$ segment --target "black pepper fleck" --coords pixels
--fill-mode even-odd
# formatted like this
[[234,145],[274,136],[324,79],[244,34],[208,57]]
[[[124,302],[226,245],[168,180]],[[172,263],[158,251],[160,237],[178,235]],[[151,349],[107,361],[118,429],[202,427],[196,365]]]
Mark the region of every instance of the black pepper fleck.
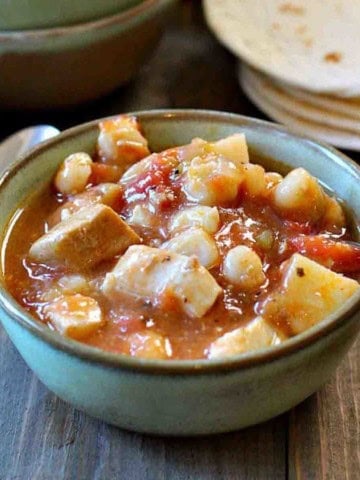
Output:
[[303,268],[299,267],[297,267],[296,272],[299,277],[303,277],[305,276],[305,272]]

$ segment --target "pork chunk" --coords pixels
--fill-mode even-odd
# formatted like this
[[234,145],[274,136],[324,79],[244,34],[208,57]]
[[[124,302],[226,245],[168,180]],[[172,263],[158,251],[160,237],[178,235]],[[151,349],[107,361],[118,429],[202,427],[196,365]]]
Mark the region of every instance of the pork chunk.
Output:
[[71,268],[82,270],[91,268],[102,261],[110,259],[114,256],[125,251],[129,245],[140,242],[140,238],[110,207],[100,204],[84,208],[75,213],[55,226],[47,233],[38,239],[30,248],[30,257],[39,262],[57,265],[65,265]]
[[195,318],[200,318],[212,307],[222,290],[210,273],[203,267],[195,257],[189,257],[164,250],[139,245],[135,245],[130,247],[120,259],[112,272],[107,274],[103,283],[102,289],[105,295],[110,298],[114,297],[117,293],[126,292],[133,295],[150,299],[164,305],[164,297],[172,297],[186,314]]
[[47,220],[49,226],[52,227],[61,221],[66,219],[76,212],[83,208],[98,204],[103,204],[109,206],[117,212],[122,202],[123,194],[123,190],[121,186],[113,183],[103,183],[88,189],[84,192],[76,195],[56,209],[54,213]]

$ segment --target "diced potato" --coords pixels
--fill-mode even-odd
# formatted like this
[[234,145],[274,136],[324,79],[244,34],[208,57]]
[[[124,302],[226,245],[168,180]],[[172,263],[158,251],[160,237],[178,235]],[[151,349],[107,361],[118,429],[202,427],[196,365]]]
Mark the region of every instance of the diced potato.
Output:
[[107,260],[124,251],[129,245],[140,242],[140,238],[110,207],[103,205],[95,205],[80,210],[55,226],[47,233],[38,239],[30,248],[30,257],[39,262],[62,265],[81,270],[93,267],[102,261]]
[[219,228],[220,223],[220,219],[218,209],[215,207],[200,206],[196,206],[180,211],[173,216],[170,222],[169,229],[171,231],[179,230],[185,228],[194,226],[201,227],[208,233],[216,233]]
[[237,196],[244,177],[243,173],[230,161],[221,156],[212,154],[209,154],[203,157],[195,157],[191,162],[184,179],[184,190],[187,196],[190,200],[204,205],[215,206],[227,203],[234,200]]
[[190,163],[192,159],[198,156],[203,156],[208,153],[214,153],[214,149],[212,144],[200,138],[194,138],[189,144],[178,147],[175,148],[178,157],[181,163],[186,165]]
[[82,208],[97,204],[102,204],[107,205],[117,211],[123,200],[123,190],[121,186],[113,183],[103,183],[88,189],[84,192],[76,195],[70,200],[58,208],[51,216],[48,221],[49,226],[52,227],[61,221],[67,219],[74,213],[78,211]]
[[219,155],[234,163],[235,166],[239,167],[249,162],[249,155],[245,135],[242,133],[237,133],[211,143],[199,138],[194,138],[190,144],[175,148],[177,149],[179,159],[183,163],[188,163],[197,156],[202,157],[206,156],[208,154],[212,154]]
[[241,133],[237,133],[211,144],[216,152],[231,161],[239,168],[242,164],[249,164],[249,157],[245,134]]
[[201,228],[195,226],[180,233],[162,245],[161,248],[170,251],[184,255],[189,256],[195,255],[203,266],[208,269],[216,265],[219,261],[219,253],[214,239],[206,232]]
[[323,227],[329,231],[337,231],[346,226],[346,220],[344,212],[341,206],[336,199],[326,196],[326,203],[325,210],[324,214],[322,218],[322,223]]
[[266,278],[262,268],[262,263],[260,258],[251,248],[241,245],[235,247],[228,251],[224,260],[223,267],[223,274],[226,280],[244,290],[253,290],[259,288],[264,282]]
[[208,358],[215,359],[227,357],[276,345],[278,345],[282,340],[272,327],[260,316],[259,316],[244,327],[240,327],[223,335],[223,336],[214,341],[210,346],[208,354]]
[[101,159],[105,163],[123,166],[132,164],[142,159],[150,154],[147,141],[140,131],[140,127],[135,117],[130,117],[125,115],[121,115],[116,118],[105,120],[99,123],[100,132],[98,139],[98,151]]
[[58,280],[58,286],[61,290],[63,294],[67,295],[72,294],[81,294],[85,295],[89,293],[90,287],[89,283],[86,278],[82,275],[72,274],[74,275],[68,274],[70,275],[65,275]]
[[263,314],[266,319],[268,314],[272,322],[276,324],[279,319],[288,326],[292,334],[300,333],[316,324],[335,311],[340,307],[356,292],[360,290],[358,282],[338,274],[299,254],[294,254],[285,266],[280,292],[276,292],[270,296],[263,309]]
[[92,172],[92,165],[93,161],[87,153],[79,152],[70,155],[66,158],[60,167],[55,177],[54,184],[57,190],[61,193],[67,195],[80,193],[84,191],[87,185]]
[[59,333],[70,338],[77,339],[82,339],[90,335],[103,325],[102,313],[97,301],[90,297],[78,294],[74,295],[64,296],[44,307],[44,313],[47,319]]
[[266,189],[265,172],[264,168],[259,165],[249,163],[243,166],[244,175],[244,179],[242,187],[245,192],[249,195],[253,197],[258,197],[264,194]]
[[153,359],[167,359],[168,355],[166,345],[166,340],[163,336],[151,331],[143,331],[145,332],[133,333],[126,339],[129,344],[129,351],[130,355],[140,358]]
[[212,307],[222,290],[211,275],[199,262],[195,257],[188,257],[171,252],[139,245],[128,247],[126,252],[119,260],[113,271],[107,274],[102,286],[102,290],[107,297],[112,298],[119,293],[126,292],[133,295],[150,299],[163,305],[168,300],[173,299],[182,310],[191,317],[200,318]]
[[310,222],[314,223],[318,221],[324,213],[326,204],[325,199],[325,194],[315,178],[310,175],[307,171],[302,168],[293,169],[274,189],[273,196],[273,204],[275,209],[284,217],[294,221],[303,222]]
[[154,225],[155,217],[153,213],[151,213],[147,207],[142,205],[136,205],[127,221],[130,225],[136,225],[144,227],[150,227]]

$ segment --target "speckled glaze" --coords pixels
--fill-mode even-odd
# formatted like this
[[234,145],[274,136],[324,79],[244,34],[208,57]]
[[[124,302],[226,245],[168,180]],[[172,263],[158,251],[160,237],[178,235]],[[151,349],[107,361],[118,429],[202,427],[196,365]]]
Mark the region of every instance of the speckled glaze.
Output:
[[141,0],[35,0],[2,0],[0,3],[0,30],[6,30],[33,29],[46,28],[89,21],[100,18],[123,11],[141,2]]
[[[317,390],[331,375],[353,342],[360,327],[359,316],[360,295],[354,296],[334,315],[330,316],[320,324],[281,345],[224,360],[168,361],[151,361],[110,354],[64,338],[28,315],[7,293],[0,272],[0,291],[1,321],[13,342],[26,362],[44,384],[64,400],[98,418],[127,429],[156,434],[177,435],[195,435],[231,431],[264,421],[289,409]],[[278,170],[283,171],[302,165],[345,200],[355,214],[360,214],[360,170],[357,165],[334,149],[295,135],[276,125],[231,114],[201,111],[155,111],[138,114],[152,149],[157,150],[187,142],[196,136],[212,140],[240,131],[245,131],[251,152],[259,152],[276,159]],[[97,121],[67,131],[29,153],[18,166],[12,166],[0,181],[0,231],[5,233],[7,223],[17,207],[23,203],[34,190],[38,190],[49,181],[57,167],[66,155],[78,150],[93,152],[97,133]]]
[[100,20],[68,27],[63,27],[41,30],[0,32],[0,108],[11,109],[38,109],[70,107],[100,97],[125,84],[133,77],[156,46],[161,36],[169,11],[177,0],[146,0],[122,13],[106,17]]

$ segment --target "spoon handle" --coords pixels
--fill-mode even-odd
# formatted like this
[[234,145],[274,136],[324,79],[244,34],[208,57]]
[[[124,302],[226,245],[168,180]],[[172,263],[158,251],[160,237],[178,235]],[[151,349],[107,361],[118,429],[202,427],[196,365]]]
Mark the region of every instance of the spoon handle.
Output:
[[31,148],[37,144],[58,134],[59,130],[54,127],[47,125],[41,125],[37,126],[31,127],[18,131],[4,140],[0,145],[0,175],[6,171],[9,166],[13,164],[24,154]]

